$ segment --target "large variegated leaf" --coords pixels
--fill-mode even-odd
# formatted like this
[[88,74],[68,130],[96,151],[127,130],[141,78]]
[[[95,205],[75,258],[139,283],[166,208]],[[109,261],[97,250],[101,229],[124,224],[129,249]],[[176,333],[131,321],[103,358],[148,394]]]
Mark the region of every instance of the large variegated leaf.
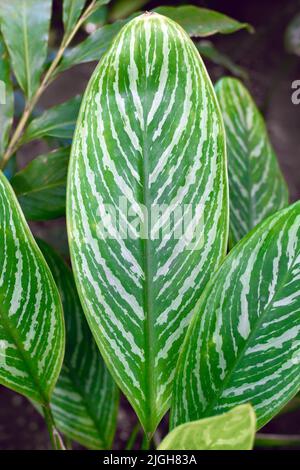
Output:
[[0,325],[0,383],[36,401],[44,404],[48,403],[57,378],[60,372],[64,349],[64,328],[60,298],[52,276],[46,263],[30,232],[12,189],[3,174],[0,173]]
[[175,384],[172,409],[172,425],[175,426],[184,422],[222,413],[241,403],[250,403],[255,407],[259,428],[273,417],[298,391],[300,387],[300,201],[294,205],[275,214],[263,222],[238,244],[228,256],[217,273],[207,286],[202,296],[198,310],[189,328],[179,363]]
[[265,218],[288,204],[288,190],[269,139],[263,118],[247,90],[239,80],[231,78],[223,78],[216,85],[217,94],[223,115],[227,140],[229,176],[230,210],[230,244],[233,245]]
[[0,163],[2,158],[9,139],[9,134],[13,120],[14,105],[13,94],[13,89],[12,84],[10,78],[10,69],[7,52],[2,38],[0,34]]
[[13,70],[20,86],[24,92],[27,98],[31,98],[37,89],[47,53],[48,32],[50,23],[52,0],[0,0],[0,20],[2,33],[10,54]]
[[63,367],[51,399],[51,406],[56,424],[62,433],[88,447],[95,449],[110,448],[116,427],[116,417],[118,409],[118,391],[105,365],[90,331],[82,310],[71,271],[58,254],[48,245],[39,239],[38,243],[52,272],[60,293],[64,310],[66,329],[66,349]]
[[234,409],[221,415],[187,423],[181,425],[172,430],[163,440],[157,450],[251,450],[253,447],[256,428],[256,419],[254,411],[251,406],[246,404],[235,407]]
[[[144,14],[124,27],[94,73],[84,98],[75,134],[70,163],[67,199],[68,230],[73,266],[82,304],[99,347],[115,379],[134,407],[146,431],[151,434],[168,408],[177,355],[195,305],[206,283],[224,256],[227,242],[227,183],[225,161],[224,133],[220,113],[211,83],[196,49],[184,31],[172,21],[156,14]],[[187,233],[195,222],[196,228],[192,244]],[[155,211],[159,208],[163,213],[160,221],[163,227],[160,231]],[[191,223],[183,224],[189,208],[193,217]],[[119,215],[120,225],[114,223],[111,211]],[[170,218],[177,220],[167,229]]]

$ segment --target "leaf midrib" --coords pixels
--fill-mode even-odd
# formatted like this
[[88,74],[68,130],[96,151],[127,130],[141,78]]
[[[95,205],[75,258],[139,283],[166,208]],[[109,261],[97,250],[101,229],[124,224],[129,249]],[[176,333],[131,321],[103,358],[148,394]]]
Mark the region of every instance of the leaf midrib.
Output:
[[51,124],[51,126],[39,128],[39,127],[31,132],[30,133],[30,128],[28,128],[28,131],[24,136],[23,142],[27,142],[30,140],[38,139],[46,135],[47,135],[54,130],[59,129],[63,129],[67,126],[72,125],[75,127],[76,122],[76,118],[75,120],[73,119],[74,120],[64,121],[63,122],[56,124]]
[[24,0],[22,2],[22,10],[23,14],[22,15],[23,31],[24,49],[25,69],[27,83],[27,87],[28,97],[32,96],[31,95],[31,84],[29,66],[29,56],[28,41],[27,20],[27,16],[26,7],[25,5]]
[[[144,290],[144,302],[145,322],[144,326],[145,338],[145,364],[146,382],[145,395],[150,398],[144,402],[147,407],[146,414],[146,421],[148,424],[148,429],[144,429],[148,434],[152,434],[154,425],[153,414],[156,409],[154,391],[154,356],[152,352],[154,349],[154,343],[153,326],[154,322],[153,309],[153,291],[152,287],[153,271],[151,263],[151,244],[149,238],[149,225],[148,223],[146,238],[142,239],[144,255],[144,271],[145,275]],[[142,185],[143,189],[142,202],[149,215],[149,205],[151,205],[151,201],[149,183],[149,148],[147,130],[147,113],[149,108],[148,97],[148,80],[145,73],[144,101],[143,112],[144,129],[142,135],[143,140],[142,147],[143,151],[142,162]]]
[[46,191],[50,189],[54,189],[61,186],[65,186],[66,182],[66,179],[53,183],[38,187],[34,188],[34,189],[22,192],[18,192],[16,189],[16,195],[19,197],[24,197],[29,196],[32,194]]

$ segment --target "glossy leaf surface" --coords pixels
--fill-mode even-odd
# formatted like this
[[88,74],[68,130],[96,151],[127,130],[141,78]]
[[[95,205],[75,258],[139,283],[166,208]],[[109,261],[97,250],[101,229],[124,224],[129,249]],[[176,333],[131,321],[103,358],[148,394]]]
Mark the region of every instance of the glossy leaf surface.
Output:
[[[206,283],[223,258],[226,250],[228,217],[224,135],[221,116],[210,80],[195,47],[184,31],[172,21],[157,14],[144,14],[126,25],[94,73],[84,98],[74,138],[69,173],[67,204],[68,232],[73,266],[82,304],[94,336],[115,379],[132,404],[147,432],[151,434],[168,408],[178,352],[196,303]],[[120,214],[121,224],[111,222],[106,216],[108,206]],[[168,219],[173,217],[174,206],[182,208],[175,225],[168,232]],[[160,221],[165,231],[160,230],[157,218],[151,219],[151,212],[159,206],[164,212]],[[184,227],[183,212],[188,206],[192,212],[192,221]],[[197,226],[190,244],[188,232],[193,226]],[[182,235],[174,229],[182,226]]]
[[221,415],[208,418],[183,424],[172,430],[163,440],[157,450],[251,450],[253,446],[256,428],[256,418],[253,409],[250,405],[242,405],[234,408],[230,411]]

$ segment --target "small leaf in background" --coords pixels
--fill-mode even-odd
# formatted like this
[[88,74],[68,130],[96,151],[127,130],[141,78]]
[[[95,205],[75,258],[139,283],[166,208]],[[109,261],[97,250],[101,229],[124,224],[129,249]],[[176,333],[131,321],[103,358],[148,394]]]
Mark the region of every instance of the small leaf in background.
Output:
[[63,17],[64,29],[65,35],[68,35],[73,29],[83,9],[86,2],[86,0],[63,0]]
[[253,447],[256,429],[256,420],[255,413],[252,407],[246,404],[235,407],[230,411],[221,415],[187,423],[179,426],[172,430],[163,440],[157,450],[251,450]]
[[51,14],[52,0],[0,0],[0,16],[2,33],[10,55],[13,69],[18,82],[28,99],[30,99],[37,90],[47,53],[48,36]]
[[29,220],[46,220],[60,217],[65,215],[66,182],[70,150],[70,148],[62,148],[47,154],[38,156],[33,160],[22,170],[15,174],[11,181],[13,187],[26,218]]
[[119,21],[115,23],[103,26],[95,31],[86,39],[77,46],[66,51],[60,64],[57,69],[57,74],[78,64],[99,60],[111,45],[112,41],[116,35],[121,29],[124,24],[126,24],[127,20]]
[[230,245],[232,246],[269,215],[284,207],[288,204],[288,189],[282,174],[275,154],[270,142],[264,121],[252,98],[242,83],[236,79],[226,77],[221,79],[216,85],[216,90],[224,120],[227,140],[230,205]]
[[288,26],[285,33],[285,42],[286,50],[291,53],[295,54],[300,57],[300,13],[293,18],[293,19]]
[[[221,115],[212,85],[194,44],[176,23],[158,14],[152,13],[143,15],[131,21],[118,36],[92,76],[84,98],[74,137],[70,164],[67,204],[68,234],[73,265],[82,304],[97,343],[114,378],[133,406],[149,436],[153,433],[169,406],[178,352],[197,301],[212,273],[223,260],[227,247],[228,209],[227,178],[225,155],[225,137]],[[174,218],[174,205],[184,212],[188,204],[192,214],[193,224],[200,230],[195,230],[192,244],[188,242],[190,223],[182,228],[183,218],[179,213],[176,228],[181,224],[182,232],[176,234],[175,225],[167,231],[166,220]],[[121,215],[126,233],[116,224],[103,228],[106,203]],[[147,225],[147,220],[143,221],[144,207],[149,218],[157,205],[163,212],[158,224]],[[131,223],[130,211],[139,219],[140,228]],[[120,200],[128,204],[128,212],[120,204]],[[160,222],[165,230],[160,230]]]
[[239,243],[229,254],[219,270],[207,286],[200,300],[200,304],[189,328],[179,361],[174,390],[171,421],[173,427],[185,422],[223,413],[241,403],[249,403],[254,407],[259,428],[265,424],[300,390],[300,292],[299,288],[300,270],[300,202],[291,206],[278,212],[263,222]]
[[80,107],[82,96],[76,96],[68,101],[44,111],[42,114],[30,122],[23,136],[22,141],[24,143],[47,136],[55,137],[65,139],[72,139]]
[[253,32],[253,28],[247,23],[241,23],[219,12],[191,5],[182,5],[184,6],[174,7],[163,6],[154,9],[155,12],[168,17],[175,21],[192,37],[206,37],[217,33],[228,34],[233,33],[242,29],[246,28],[249,32]]
[[49,269],[30,231],[11,187],[4,175],[0,172],[0,274],[0,383],[43,405],[48,403],[53,389],[60,372],[64,353],[64,327],[62,309],[58,291],[56,287]]
[[196,44],[198,50],[201,56],[208,59],[217,65],[221,66],[229,71],[233,74],[244,79],[247,78],[247,71],[243,68],[234,63],[230,58],[230,57],[219,51],[214,45],[211,41],[203,40]]
[[110,448],[115,432],[119,393],[106,367],[91,333],[82,310],[71,270],[57,253],[47,244],[39,239],[38,244],[51,270],[62,299],[66,329],[66,351],[62,370],[52,396],[51,407],[57,427],[63,434],[89,448],[96,449]]
[[8,143],[9,135],[13,120],[14,106],[14,102],[13,89],[12,84],[10,78],[10,69],[8,57],[5,45],[0,34],[0,163],[5,150]]
[[149,0],[116,0],[110,9],[109,16],[110,21],[113,22],[120,19],[124,18],[128,16],[137,10],[149,3]]

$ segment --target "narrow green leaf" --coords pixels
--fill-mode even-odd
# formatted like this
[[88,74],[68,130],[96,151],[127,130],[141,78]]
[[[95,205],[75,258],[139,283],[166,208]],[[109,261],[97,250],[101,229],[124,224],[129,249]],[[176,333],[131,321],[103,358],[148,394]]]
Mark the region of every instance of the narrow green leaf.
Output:
[[29,100],[38,88],[40,79],[47,53],[48,34],[51,15],[52,0],[0,0],[0,12],[1,30],[9,52],[14,72],[20,86]]
[[288,190],[269,139],[264,120],[247,90],[238,79],[228,78],[223,78],[216,84],[216,90],[223,115],[227,140],[230,201],[230,242],[232,246],[269,215],[288,205]]
[[233,62],[230,57],[223,53],[218,50],[211,41],[204,40],[197,43],[197,48],[201,55],[203,57],[208,59],[217,65],[221,66],[228,70],[233,74],[239,77],[243,78],[247,78],[247,71]]
[[221,13],[216,11],[198,7],[193,5],[185,5],[177,7],[172,7],[164,6],[154,9],[155,12],[168,17],[177,22],[192,37],[205,37],[213,35],[217,33],[230,34],[245,28],[250,32],[253,32],[253,28],[247,23],[241,23]]
[[256,428],[256,419],[254,411],[251,406],[246,404],[238,406],[226,413],[216,416],[180,425],[170,432],[159,445],[158,450],[251,450],[253,446]]
[[66,330],[66,349],[63,367],[52,396],[51,405],[55,421],[59,430],[70,438],[89,448],[96,449],[110,448],[115,432],[118,407],[118,391],[104,363],[88,326],[81,307],[71,270],[64,262],[62,258],[47,244],[39,239],[38,244],[54,277],[61,296],[65,318]]
[[128,0],[118,0],[113,3],[113,4],[110,10],[110,19],[112,22],[126,17],[128,16],[148,3],[149,3],[149,0],[131,0],[129,3]]
[[[67,204],[68,233],[75,276],[84,310],[95,338],[114,378],[135,409],[148,435],[152,433],[168,408],[177,356],[195,305],[206,283],[225,255],[227,242],[228,204],[225,158],[225,136],[220,112],[211,82],[195,47],[184,31],[169,19],[153,13],[140,16],[125,26],[93,74],[84,98],[73,142],[69,173]],[[195,226],[193,244],[188,241],[191,224],[182,225],[189,207]],[[120,214],[119,223],[104,216],[111,211]],[[163,213],[157,217],[150,214],[159,208]],[[176,222],[168,230],[168,220],[175,218]],[[160,230],[159,221],[165,229]]]
[[0,172],[0,244],[1,248],[0,261],[0,383],[42,404],[48,403],[53,389],[60,372],[64,350],[64,328],[61,304],[58,292],[49,269],[28,227],[12,189],[4,175]]
[[286,30],[285,37],[285,45],[288,52],[295,54],[300,57],[300,13],[298,13],[293,19],[288,26]]
[[47,154],[38,156],[22,170],[13,176],[11,183],[16,194],[25,216],[29,220],[45,220],[57,218],[65,215],[66,185],[70,148],[62,148]]
[[5,45],[0,34],[0,162],[4,152],[8,143],[9,135],[13,120],[14,106],[14,102],[13,89],[12,84],[10,78],[10,67],[6,49]]
[[299,288],[300,270],[300,201],[288,208],[278,212],[263,222],[238,244],[234,247],[217,273],[207,286],[202,296],[198,310],[189,328],[179,362],[173,399],[172,426],[188,421],[222,413],[241,403],[251,403],[255,410],[259,428],[271,419],[300,389],[300,292]]
[[99,60],[111,45],[112,41],[118,32],[119,32],[126,21],[119,21],[112,24],[106,25],[98,29],[77,46],[71,49],[67,50],[60,64],[57,69],[57,74],[78,64]]
[[80,107],[82,96],[76,96],[68,101],[47,110],[38,117],[31,121],[22,138],[22,142],[25,143],[48,136],[65,139],[72,139]]
[[86,0],[63,0],[63,19],[65,34],[68,35],[73,29],[81,13],[86,2]]

